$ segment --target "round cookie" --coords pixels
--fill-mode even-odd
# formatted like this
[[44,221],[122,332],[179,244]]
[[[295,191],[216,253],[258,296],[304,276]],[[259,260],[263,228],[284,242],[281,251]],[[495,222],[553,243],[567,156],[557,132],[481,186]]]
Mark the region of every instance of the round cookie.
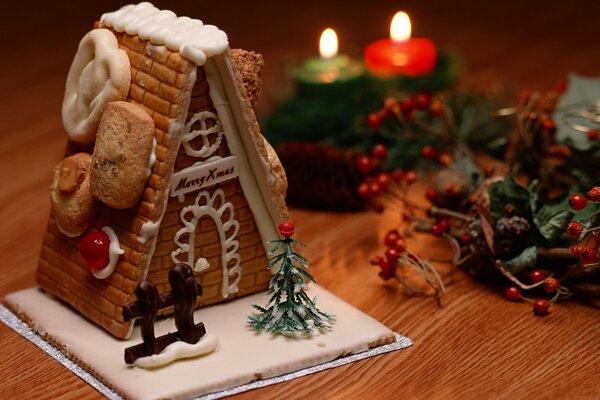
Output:
[[96,141],[92,157],[91,176],[91,192],[101,201],[113,208],[122,209],[133,207],[137,204],[147,181],[150,161],[153,150],[154,132],[154,121],[141,107],[127,102],[118,101],[109,103],[101,119],[96,136]]
[[84,153],[78,153],[65,159],[55,168],[52,183],[50,188],[51,198],[51,211],[61,232],[70,237],[75,237],[80,235],[88,228],[96,214],[98,206],[98,202],[92,194],[90,188],[90,177],[91,155]]

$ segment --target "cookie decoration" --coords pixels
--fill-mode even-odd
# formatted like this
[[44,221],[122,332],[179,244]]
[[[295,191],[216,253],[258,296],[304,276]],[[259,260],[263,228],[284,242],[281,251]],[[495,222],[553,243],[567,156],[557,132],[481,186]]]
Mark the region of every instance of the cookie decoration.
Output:
[[139,200],[149,175],[150,164],[153,156],[154,130],[154,121],[143,108],[134,104],[122,101],[109,103],[101,118],[97,133],[92,159],[91,174],[91,189],[93,194],[104,203],[113,208],[121,209],[133,207]]
[[[63,110],[63,120],[69,136],[68,155],[82,144],[93,150],[85,174],[69,170],[72,161],[64,161],[65,171],[56,170],[53,197],[61,196],[62,203],[54,200],[52,219],[45,236],[37,276],[41,288],[67,302],[83,315],[118,338],[126,338],[131,334],[133,322],[122,317],[124,306],[136,300],[135,289],[141,281],[151,281],[160,296],[169,290],[169,272],[176,263],[185,262],[193,268],[194,279],[202,284],[204,294],[195,301],[194,306],[203,306],[231,300],[269,288],[271,273],[266,269],[268,241],[280,236],[277,224],[288,217],[285,202],[286,176],[276,154],[261,134],[252,106],[260,91],[261,56],[255,53],[229,50],[227,35],[216,27],[142,3],[103,15],[96,28],[83,38],[69,74]],[[93,206],[88,206],[87,220],[83,221],[81,204],[73,204],[68,212],[55,212],[66,207],[64,199],[85,192]],[[68,215],[78,216],[78,224],[68,221]],[[159,313],[172,312],[167,307]]]
[[86,153],[77,153],[63,160],[55,169],[50,189],[51,199],[51,213],[56,222],[57,229],[66,236],[71,237],[79,236],[89,227],[97,212],[98,206],[98,201],[93,195],[90,188],[90,174],[91,156]]
[[114,34],[106,29],[95,29],[85,35],[80,44],[68,74],[62,108],[62,115],[64,127],[72,141],[83,144],[89,144],[94,141],[97,127],[103,112],[109,102],[125,99],[129,90],[131,75],[129,60],[125,51],[119,49],[118,42]]

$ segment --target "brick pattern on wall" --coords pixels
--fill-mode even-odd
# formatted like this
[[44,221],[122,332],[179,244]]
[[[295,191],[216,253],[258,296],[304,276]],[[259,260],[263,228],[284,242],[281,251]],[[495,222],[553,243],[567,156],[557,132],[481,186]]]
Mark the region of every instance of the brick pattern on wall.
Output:
[[[85,265],[78,251],[79,238],[67,238],[57,230],[54,220],[50,218],[42,249],[37,276],[38,282],[42,288],[67,302],[92,321],[100,325],[117,337],[126,337],[132,323],[125,323],[122,318],[122,306],[135,299],[133,292],[137,284],[144,276],[151,241],[144,245],[137,242],[137,234],[145,221],[157,219],[164,199],[158,192],[165,184],[165,179],[169,179],[175,156],[170,154],[178,143],[170,137],[169,130],[171,123],[177,116],[186,111],[190,94],[189,82],[196,68],[194,64],[184,59],[177,53],[162,47],[154,46],[136,36],[115,32],[120,46],[128,55],[131,66],[131,85],[127,100],[144,108],[155,122],[156,154],[157,161],[152,170],[152,174],[137,206],[126,210],[118,210],[102,205],[91,227],[99,230],[104,226],[111,226],[119,238],[121,248],[126,252],[121,256],[114,273],[105,280],[96,279]],[[83,150],[88,151],[93,150],[70,143],[67,147],[67,155]]]
[[[240,244],[239,252],[241,260],[242,277],[239,283],[239,291],[229,295],[226,299],[222,295],[222,250],[216,223],[211,217],[205,216],[198,221],[195,244],[195,259],[202,257],[207,259],[210,265],[208,270],[196,274],[197,279],[203,284],[204,295],[198,299],[198,305],[206,305],[232,299],[266,289],[271,276],[266,267],[267,263],[264,247],[253,216],[238,179],[234,179],[202,190],[208,190],[211,197],[218,188],[224,191],[225,200],[233,204],[235,212],[234,218],[238,220],[240,227],[237,238]],[[185,198],[182,202],[177,198],[170,198],[163,219],[154,255],[147,278],[156,284],[160,292],[168,290],[168,271],[174,265],[170,253],[178,248],[172,237],[183,227],[180,214],[181,209],[194,203],[199,191],[185,194]],[[209,90],[202,68],[198,68],[197,80],[192,91],[192,96],[188,113],[188,122],[196,112],[209,111],[216,113],[209,95]],[[223,135],[221,144],[215,153],[205,158],[198,158],[187,155],[183,146],[180,147],[175,164],[175,173],[214,155],[225,157],[231,154]],[[197,149],[201,147],[201,141],[199,137],[191,143],[193,148]],[[216,133],[209,136],[209,143],[214,144],[217,137]],[[181,255],[177,259],[186,260],[187,256]],[[233,276],[230,283],[236,278]]]
[[[188,118],[201,109],[214,111],[208,93],[208,86],[203,71],[176,53],[141,40],[137,37],[115,32],[120,46],[129,56],[131,67],[131,86],[127,100],[144,108],[155,122],[156,154],[157,161],[137,207],[118,211],[102,204],[91,228],[99,230],[104,226],[111,226],[119,238],[121,248],[125,251],[112,275],[104,280],[96,279],[86,266],[78,251],[79,238],[68,238],[58,231],[54,219],[50,217],[42,248],[37,275],[38,283],[43,289],[67,302],[85,316],[118,337],[126,337],[132,324],[123,322],[122,307],[135,299],[134,292],[137,283],[143,279],[152,240],[142,246],[136,237],[144,222],[157,220],[162,208],[165,179],[169,179],[174,163],[176,171],[202,160],[187,156],[181,147],[177,155],[173,154],[177,144],[170,135],[169,130],[174,119],[189,110]],[[241,223],[237,238],[240,243],[239,251],[243,273],[238,293],[229,296],[227,300],[266,289],[271,275],[266,268],[265,251],[252,214],[237,179],[218,185],[225,193],[225,199],[235,205],[235,218]],[[180,209],[195,200],[197,192],[187,194],[183,203],[176,198],[169,199],[166,212],[158,235],[155,256],[151,262],[147,277],[156,283],[161,292],[168,290],[167,275],[173,264],[169,254],[176,248],[173,238],[175,232],[181,228]],[[221,294],[221,250],[215,223],[209,216],[198,223],[196,254],[209,260],[211,268],[197,276],[204,285],[204,296],[199,299],[199,304],[213,304],[224,300]],[[81,151],[91,152],[94,148],[68,143],[66,155]],[[192,91],[188,109],[189,90],[185,89],[194,69],[198,77]],[[224,136],[222,144],[215,155],[226,156],[230,154]],[[209,139],[214,143],[216,134]]]

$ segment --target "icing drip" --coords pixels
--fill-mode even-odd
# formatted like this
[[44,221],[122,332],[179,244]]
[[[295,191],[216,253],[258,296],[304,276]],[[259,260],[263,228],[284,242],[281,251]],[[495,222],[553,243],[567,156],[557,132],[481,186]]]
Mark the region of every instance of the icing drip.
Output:
[[167,365],[176,360],[180,359],[191,358],[212,353],[217,350],[219,343],[217,336],[213,334],[207,334],[195,344],[192,344],[181,341],[174,342],[165,348],[161,353],[149,356],[139,358],[135,361],[134,365],[138,367],[148,369],[161,367]]
[[169,194],[169,189],[167,188],[164,198],[164,206],[160,218],[156,221],[151,221],[149,220],[144,223],[140,229],[139,235],[137,237],[138,242],[143,245],[147,243],[150,239],[155,237],[158,233],[162,220],[166,211]]
[[137,241],[141,244],[146,244],[149,239],[155,237],[158,232],[160,226],[161,220],[153,222],[149,220],[144,223],[140,229],[140,233],[137,237]]
[[[209,157],[219,148],[222,141],[223,133],[222,127],[217,115],[209,111],[203,111],[195,114],[185,126],[182,138],[182,144],[187,155],[194,157]],[[197,138],[198,136],[202,136],[202,147],[198,150],[192,148],[190,142]],[[217,137],[214,144],[211,145],[208,136],[217,133]],[[199,121],[202,129],[191,131],[193,125],[197,123]],[[207,120],[211,120],[215,121],[214,125],[207,129]]]
[[[208,191],[199,192],[193,204],[185,207],[181,210],[180,217],[184,227],[177,231],[174,237],[174,241],[179,248],[171,253],[171,258],[174,263],[185,262],[193,266],[195,271],[199,272],[205,270],[210,266],[205,258],[195,259],[195,246],[196,230],[198,222],[204,215],[212,218],[216,224],[221,246],[222,282],[222,296],[226,298],[231,293],[236,293],[242,273],[240,265],[241,258],[238,253],[239,242],[236,238],[239,228],[239,222],[234,219],[234,208],[232,203],[226,202],[223,190],[217,189],[211,197]],[[177,257],[187,253],[187,258],[182,260]],[[231,276],[236,276],[234,282],[229,282]],[[233,267],[227,268],[229,263],[233,263]],[[228,215],[227,220],[223,221],[224,215]]]
[[124,250],[120,248],[120,243],[118,237],[112,228],[105,226],[101,230],[105,232],[109,236],[110,240],[109,251],[109,261],[108,265],[99,271],[92,271],[93,275],[97,278],[104,279],[110,276],[114,271],[121,255],[124,254]]
[[152,169],[155,164],[157,160],[156,156],[156,152],[157,142],[155,137],[153,140],[152,149],[149,160],[149,162],[147,170],[147,177],[151,177],[150,176],[152,172]]
[[136,5],[127,5],[114,12],[103,14],[100,20],[103,24],[114,29],[118,32],[125,32],[131,35],[137,35],[143,40],[149,40],[155,45],[164,45],[172,51],[177,51],[185,58],[199,65],[203,65],[209,57],[223,53],[229,46],[227,35],[215,26],[211,25],[204,25],[202,21],[185,17],[178,17],[173,12],[166,10],[160,10],[148,2],[143,2]]

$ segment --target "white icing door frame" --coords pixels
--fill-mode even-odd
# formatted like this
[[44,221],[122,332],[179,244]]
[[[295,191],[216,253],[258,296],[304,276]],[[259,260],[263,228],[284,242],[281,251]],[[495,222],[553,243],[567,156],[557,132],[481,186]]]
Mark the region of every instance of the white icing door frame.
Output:
[[[222,297],[227,298],[230,293],[236,293],[242,273],[240,265],[241,258],[238,252],[239,248],[239,242],[236,238],[239,230],[239,223],[234,217],[234,207],[232,203],[226,202],[223,190],[217,188],[211,196],[208,190],[200,191],[197,195],[194,203],[183,208],[180,213],[180,218],[184,226],[174,235],[174,241],[178,247],[171,255],[172,262],[186,262],[198,272],[204,271],[210,267],[206,259],[201,257],[195,258],[195,248],[196,230],[200,219],[204,216],[210,216],[216,224],[221,246],[222,280]],[[235,276],[231,284],[229,279]],[[178,258],[183,255],[186,258]],[[231,262],[232,266],[228,267]]]

